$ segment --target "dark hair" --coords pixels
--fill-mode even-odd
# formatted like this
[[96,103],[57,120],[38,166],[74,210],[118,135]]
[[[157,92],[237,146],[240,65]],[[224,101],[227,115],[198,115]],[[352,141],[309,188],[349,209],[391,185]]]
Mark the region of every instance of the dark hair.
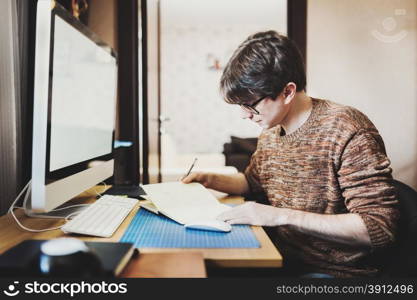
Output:
[[220,90],[226,102],[233,104],[247,104],[260,98],[265,96],[276,98],[282,91],[288,82],[294,82],[297,87],[297,91],[301,91],[305,89],[306,83],[306,77],[303,60],[299,50],[293,42],[285,36],[281,35],[274,31],[266,31],[257,33],[248,37],[235,51],[224,69],[220,82]]

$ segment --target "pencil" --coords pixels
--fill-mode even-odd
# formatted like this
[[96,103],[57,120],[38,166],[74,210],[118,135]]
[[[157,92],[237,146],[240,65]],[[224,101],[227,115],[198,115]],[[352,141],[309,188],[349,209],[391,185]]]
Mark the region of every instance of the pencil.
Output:
[[191,172],[197,160],[197,158],[195,158],[191,166],[188,171],[183,177],[184,178],[188,176]]

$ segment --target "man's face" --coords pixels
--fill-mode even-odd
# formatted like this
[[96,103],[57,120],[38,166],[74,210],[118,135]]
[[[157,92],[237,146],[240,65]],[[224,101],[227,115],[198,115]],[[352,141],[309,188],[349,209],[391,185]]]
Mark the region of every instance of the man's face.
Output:
[[282,124],[289,111],[290,105],[286,103],[284,93],[282,93],[275,99],[269,97],[265,98],[261,101],[254,107],[260,114],[256,114],[246,109],[242,108],[242,118],[246,119],[247,118],[256,123],[264,129],[268,129],[276,126]]

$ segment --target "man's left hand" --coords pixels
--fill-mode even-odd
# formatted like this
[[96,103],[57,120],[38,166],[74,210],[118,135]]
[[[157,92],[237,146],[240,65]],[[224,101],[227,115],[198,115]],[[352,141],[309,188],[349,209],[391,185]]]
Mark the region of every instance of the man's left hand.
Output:
[[235,207],[221,214],[216,218],[219,220],[224,221],[230,224],[244,224],[262,226],[277,226],[285,224],[287,217],[287,209],[279,208],[274,207],[269,205],[265,205],[250,201],[243,204]]

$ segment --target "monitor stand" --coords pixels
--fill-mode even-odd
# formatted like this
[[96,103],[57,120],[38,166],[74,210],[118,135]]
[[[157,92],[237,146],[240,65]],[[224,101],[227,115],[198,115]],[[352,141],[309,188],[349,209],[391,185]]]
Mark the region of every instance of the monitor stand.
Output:
[[146,195],[145,191],[139,186],[137,185],[113,185],[112,187],[104,192],[103,195],[121,195],[126,196],[130,198],[143,199],[145,199],[140,196],[142,195]]

